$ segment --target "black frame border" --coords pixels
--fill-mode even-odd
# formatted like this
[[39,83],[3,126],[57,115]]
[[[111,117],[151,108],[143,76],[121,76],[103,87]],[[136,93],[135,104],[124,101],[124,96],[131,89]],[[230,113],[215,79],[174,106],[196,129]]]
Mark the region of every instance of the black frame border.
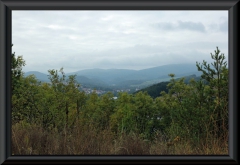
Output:
[[[239,0],[148,0],[141,0],[137,2],[132,0],[128,1],[124,0],[98,0],[47,0],[0,0],[0,164],[34,164],[47,163],[62,164],[91,163],[95,162],[107,164],[126,162],[131,163],[147,164],[152,163],[178,163],[191,164],[195,163],[226,164],[238,164],[238,129],[237,114],[238,106],[237,101],[238,95],[237,91],[238,87],[238,74],[237,66],[239,50],[238,46],[239,36],[238,28],[239,30]],[[12,10],[228,10],[229,24],[228,40],[229,76],[229,155],[223,156],[200,156],[196,155],[190,156],[175,156],[171,155],[167,156],[85,156],[15,156],[11,156],[11,92],[10,88],[11,80],[11,50],[12,38],[11,29]]]

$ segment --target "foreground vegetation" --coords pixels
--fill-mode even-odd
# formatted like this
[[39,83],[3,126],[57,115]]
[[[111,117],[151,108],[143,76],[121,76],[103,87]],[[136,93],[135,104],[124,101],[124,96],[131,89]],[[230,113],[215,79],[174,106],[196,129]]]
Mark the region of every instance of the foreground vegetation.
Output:
[[88,95],[78,90],[79,86],[74,75],[66,77],[62,67],[60,70],[49,70],[49,78],[52,83],[44,83],[38,82],[34,76],[23,77],[22,68],[26,64],[21,56],[15,57],[15,54],[12,55],[12,155],[34,154],[55,155],[55,154],[100,155],[136,155],[199,154],[228,154],[228,72],[227,65],[224,54],[220,54],[218,47],[214,54],[210,54],[213,60],[212,66],[205,62],[196,64],[199,71],[202,71],[202,79],[198,81],[192,80],[187,85],[184,81],[184,78],[176,80],[173,73],[168,75],[171,77],[167,92],[163,91],[159,97],[153,98],[145,92],[141,92],[134,94],[120,93],[117,100],[113,100],[113,94],[109,92],[99,97],[95,92]]

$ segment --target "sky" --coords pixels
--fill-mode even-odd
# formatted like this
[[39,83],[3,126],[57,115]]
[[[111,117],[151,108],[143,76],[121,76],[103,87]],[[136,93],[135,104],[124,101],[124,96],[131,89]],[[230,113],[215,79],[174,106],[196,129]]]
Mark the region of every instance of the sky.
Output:
[[50,11],[35,10],[35,11],[12,10],[12,41],[13,45],[12,50],[18,56],[22,56],[26,62],[26,66],[22,67],[24,72],[33,71],[38,71],[46,74],[50,68],[59,70],[62,66],[67,74],[68,73],[86,69],[98,68],[105,69],[130,69],[139,70],[169,64],[190,63],[195,64],[197,60],[200,64],[204,59],[210,63],[212,62],[210,54],[215,52],[217,45],[221,51],[228,58],[228,10],[221,11],[217,10],[213,11],[202,10],[198,11],[151,10],[131,11],[124,10],[120,11],[81,10],[61,11],[58,10]]

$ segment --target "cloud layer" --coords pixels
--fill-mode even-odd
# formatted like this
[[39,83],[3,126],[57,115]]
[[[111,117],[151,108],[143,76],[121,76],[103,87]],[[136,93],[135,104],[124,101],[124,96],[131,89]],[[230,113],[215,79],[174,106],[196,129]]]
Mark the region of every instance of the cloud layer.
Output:
[[24,67],[24,71],[32,71],[36,70],[46,73],[48,69],[58,69],[63,66],[66,72],[71,72],[83,69],[94,68],[112,68],[141,69],[173,63],[194,63],[197,61],[210,60],[210,52],[214,52],[217,45],[227,57],[228,49],[228,11],[12,11],[12,33],[13,51],[18,55],[23,55],[27,65]]
[[158,23],[157,22],[156,27],[162,29],[160,30],[175,31],[179,30],[177,31],[185,30],[192,31],[205,32],[205,26],[201,23],[199,22],[197,23],[189,21],[186,22],[182,21],[178,21],[177,23],[173,23],[165,22]]

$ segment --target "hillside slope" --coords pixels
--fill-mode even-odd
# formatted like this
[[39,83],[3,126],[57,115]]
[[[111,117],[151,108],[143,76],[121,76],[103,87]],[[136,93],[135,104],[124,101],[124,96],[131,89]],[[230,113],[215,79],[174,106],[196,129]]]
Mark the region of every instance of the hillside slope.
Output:
[[[163,91],[165,91],[167,94],[168,90],[167,85],[171,82],[169,81],[164,81],[166,82],[161,82],[150,86],[146,88],[140,90],[134,93],[135,94],[141,91],[143,92],[147,92],[151,97],[155,98],[160,96],[162,94],[159,94]],[[192,78],[196,81],[199,81],[200,80],[200,76],[192,75],[188,75],[190,76],[186,76],[184,77],[184,81],[185,83],[189,83],[189,82]],[[175,79],[177,80],[181,79],[179,78]]]

